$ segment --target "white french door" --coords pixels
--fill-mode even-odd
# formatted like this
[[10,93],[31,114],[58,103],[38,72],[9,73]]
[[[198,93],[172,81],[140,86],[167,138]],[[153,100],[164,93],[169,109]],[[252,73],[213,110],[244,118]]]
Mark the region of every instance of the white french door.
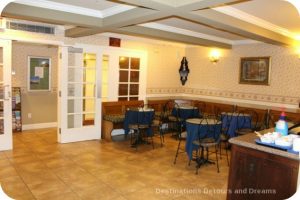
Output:
[[[108,63],[108,72],[102,74],[102,80],[107,79],[107,83],[102,83],[102,92],[107,93],[103,95],[106,96],[108,101],[129,100],[145,100],[146,96],[147,67],[147,52],[143,51],[135,50],[120,48],[111,48],[107,47],[103,49],[103,54]],[[139,62],[135,62],[135,67],[133,67],[133,60],[137,61]],[[104,76],[107,75],[106,79]]]
[[11,41],[7,40],[1,40],[0,38],[0,151],[12,149],[12,114],[11,93]]
[[88,140],[97,139],[101,139],[101,69],[102,55],[100,55],[101,51],[99,47],[87,45],[81,45],[74,47],[60,47],[60,55],[59,84],[59,106],[58,119],[59,123],[58,138],[59,142],[64,143]]

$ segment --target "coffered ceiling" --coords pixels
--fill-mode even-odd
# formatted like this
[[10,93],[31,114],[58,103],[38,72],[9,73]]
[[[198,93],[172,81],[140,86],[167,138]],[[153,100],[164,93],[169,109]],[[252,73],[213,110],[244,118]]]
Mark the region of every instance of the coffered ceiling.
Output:
[[234,44],[257,41],[279,45],[294,45],[298,33],[300,33],[300,18],[296,8],[290,3],[283,0],[173,0],[17,0],[5,7],[1,15],[5,17],[58,24],[68,27],[64,34],[68,37],[80,37],[108,32],[124,34],[177,42],[188,44],[208,46],[213,46],[223,48],[231,48]]

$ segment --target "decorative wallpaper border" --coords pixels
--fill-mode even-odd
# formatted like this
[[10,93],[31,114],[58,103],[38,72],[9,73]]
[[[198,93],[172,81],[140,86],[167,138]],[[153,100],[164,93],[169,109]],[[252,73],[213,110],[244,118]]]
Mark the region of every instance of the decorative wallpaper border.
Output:
[[151,95],[158,94],[162,95],[169,94],[170,96],[176,94],[184,94],[195,95],[195,96],[199,95],[217,97],[236,99],[248,100],[257,101],[261,101],[275,103],[289,104],[294,105],[298,105],[300,101],[300,97],[289,97],[273,95],[256,94],[252,93],[233,92],[229,91],[213,90],[206,89],[184,88],[148,88],[147,91],[147,95]]

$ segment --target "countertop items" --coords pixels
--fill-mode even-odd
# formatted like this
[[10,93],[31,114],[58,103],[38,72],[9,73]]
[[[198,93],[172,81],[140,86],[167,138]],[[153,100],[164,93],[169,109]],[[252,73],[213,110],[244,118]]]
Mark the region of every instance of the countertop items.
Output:
[[[298,155],[286,151],[275,149],[277,148],[273,148],[256,144],[255,140],[260,138],[254,133],[250,133],[243,136],[231,138],[229,141],[230,143],[245,147],[246,147],[257,150],[273,154],[289,158],[294,160],[298,160],[299,161],[300,159]],[[269,129],[269,130],[260,131],[261,134],[265,134],[266,133],[274,131],[272,130]]]
[[[228,187],[227,200],[242,199],[260,200],[265,199],[271,200],[286,199],[292,196],[296,192],[298,179],[299,163],[299,156],[295,154],[286,151],[275,149],[270,147],[257,144],[255,140],[260,140],[258,136],[254,133],[250,133],[245,135],[233,138],[228,141],[231,143],[231,158],[228,181]],[[260,131],[261,135],[269,132],[273,132],[273,128],[269,130]],[[276,143],[269,143],[274,145]]]

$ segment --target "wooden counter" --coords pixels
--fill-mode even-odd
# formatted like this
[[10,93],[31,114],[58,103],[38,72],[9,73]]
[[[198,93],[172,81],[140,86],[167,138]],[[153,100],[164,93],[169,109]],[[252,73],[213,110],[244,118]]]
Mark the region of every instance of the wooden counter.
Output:
[[291,196],[296,192],[298,176],[299,162],[299,156],[291,153],[256,144],[255,141],[258,137],[253,133],[230,139],[230,143],[232,144],[230,169],[228,183],[228,193],[227,198],[228,200],[235,199],[249,199],[253,200],[258,199],[266,199],[270,200],[275,199],[285,199]]

